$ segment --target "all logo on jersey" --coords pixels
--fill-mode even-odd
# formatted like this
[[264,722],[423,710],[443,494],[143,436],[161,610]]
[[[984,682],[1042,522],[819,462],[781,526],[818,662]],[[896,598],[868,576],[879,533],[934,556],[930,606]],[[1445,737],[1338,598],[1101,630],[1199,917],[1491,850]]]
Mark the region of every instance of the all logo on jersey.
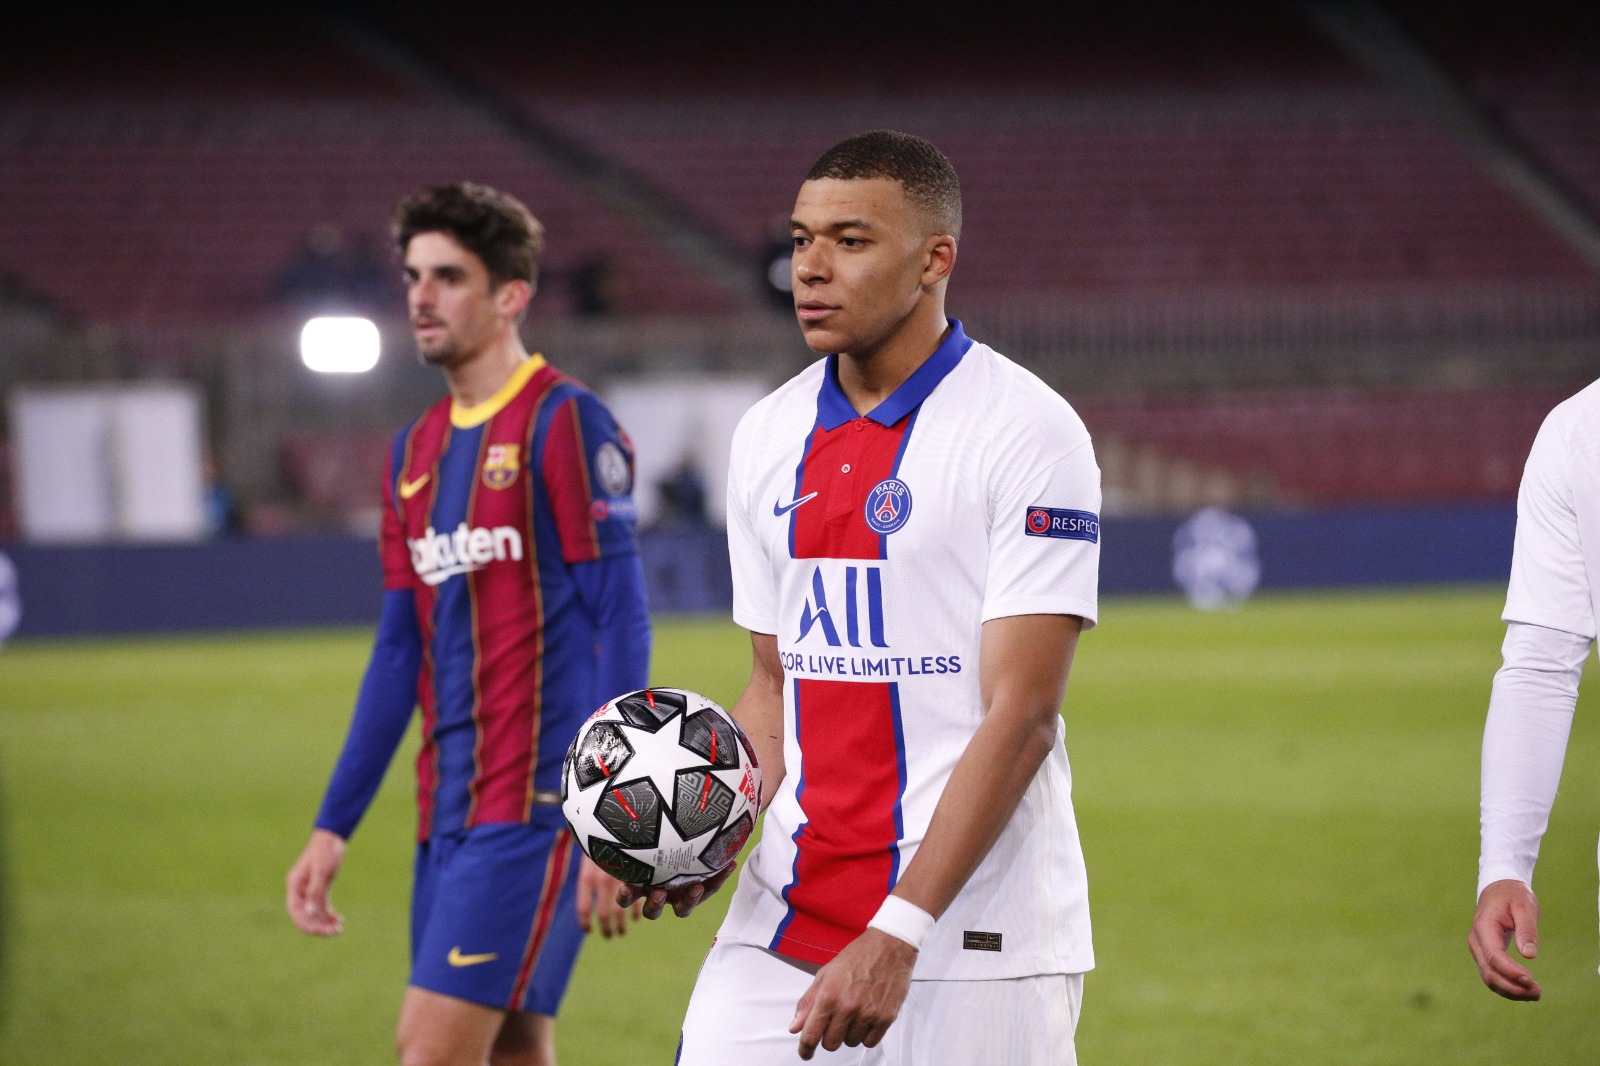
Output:
[[514,483],[518,474],[520,445],[512,443],[506,444],[493,444],[489,446],[482,471],[482,482],[491,489],[503,489]]
[[1099,519],[1095,513],[1079,510],[1046,507],[1035,505],[1026,510],[1025,533],[1030,536],[1077,540],[1097,543],[1099,534]]
[[865,508],[865,519],[870,529],[882,535],[890,534],[902,528],[909,518],[912,507],[912,498],[909,488],[904,482],[891,477],[880,482],[868,493]]
[[785,672],[801,677],[858,681],[880,681],[962,673],[961,655],[935,643],[900,645],[890,639],[886,593],[887,571],[883,566],[852,564],[843,565],[830,561],[819,564],[812,570],[808,594],[803,595],[793,641],[783,643],[778,654]]
[[607,441],[600,446],[595,455],[593,465],[596,481],[605,494],[613,497],[627,495],[631,488],[631,476],[627,459],[619,446],[615,442]]
[[835,602],[841,613],[837,617],[830,607],[827,587],[820,566],[813,573],[811,594],[803,605],[796,642],[803,641],[816,628],[828,646],[862,648],[864,638],[871,647],[888,648],[884,624],[884,606],[881,571],[875,567],[843,567],[843,586],[835,590]]

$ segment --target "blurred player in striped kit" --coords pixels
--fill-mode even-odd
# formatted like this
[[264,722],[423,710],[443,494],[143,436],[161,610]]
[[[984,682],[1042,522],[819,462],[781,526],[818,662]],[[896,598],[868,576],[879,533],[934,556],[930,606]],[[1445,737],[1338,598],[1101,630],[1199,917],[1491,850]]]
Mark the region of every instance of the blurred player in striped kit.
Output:
[[420,357],[443,370],[450,394],[396,436],[383,484],[382,556],[386,587],[377,638],[343,748],[307,847],[288,875],[288,910],[301,930],[322,937],[340,932],[342,918],[329,906],[329,890],[350,836],[370,802],[413,714],[420,706],[422,745],[416,766],[419,822],[411,928],[412,968],[398,1023],[397,1044],[403,1064],[553,1064],[553,1020],[585,930],[595,921],[605,935],[624,932],[630,914],[617,903],[618,884],[580,855],[559,808],[561,758],[582,720],[606,699],[646,684],[650,633],[635,537],[632,446],[605,406],[588,390],[524,348],[518,330],[535,287],[543,228],[519,201],[484,185],[426,187],[399,203],[393,220]]

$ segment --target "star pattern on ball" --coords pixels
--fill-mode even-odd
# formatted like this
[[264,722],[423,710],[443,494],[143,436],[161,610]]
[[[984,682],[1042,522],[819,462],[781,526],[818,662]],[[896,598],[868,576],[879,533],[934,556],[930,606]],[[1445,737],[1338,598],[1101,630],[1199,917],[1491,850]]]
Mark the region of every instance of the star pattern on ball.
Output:
[[[687,751],[680,745],[681,718],[668,723],[654,732],[623,722],[618,723],[628,743],[634,749],[627,770],[619,776],[619,780],[636,780],[643,776],[650,780],[665,803],[670,805],[675,795],[677,770],[683,769],[683,758]],[[647,771],[641,775],[640,769]]]

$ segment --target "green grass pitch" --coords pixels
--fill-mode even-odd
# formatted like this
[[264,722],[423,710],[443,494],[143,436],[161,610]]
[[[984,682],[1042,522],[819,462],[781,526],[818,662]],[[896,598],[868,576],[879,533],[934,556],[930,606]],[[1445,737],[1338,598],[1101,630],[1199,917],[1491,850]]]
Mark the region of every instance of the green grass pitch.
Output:
[[[1112,600],[1081,645],[1065,706],[1076,799],[1089,865],[1099,968],[1088,977],[1079,1056],[1087,1064],[1387,1064],[1593,1061],[1600,1006],[1594,853],[1600,806],[1600,737],[1592,695],[1583,701],[1539,875],[1545,948],[1535,967],[1547,997],[1536,1006],[1503,1003],[1480,986],[1464,945],[1475,877],[1477,758],[1482,718],[1501,633],[1496,589],[1267,596],[1234,613],[1200,614],[1170,600]],[[282,876],[299,849],[339,743],[366,651],[366,633],[339,631],[116,641],[23,642],[0,649],[0,795],[4,850],[4,984],[0,988],[0,1062],[8,1064],[386,1064],[403,977],[412,808],[408,766],[399,766],[354,841],[335,895],[347,932],[328,942],[297,934],[282,912]],[[587,948],[559,1026],[562,1066],[670,1063],[686,993],[720,915],[720,898],[687,922],[669,918]],[[659,626],[653,677],[731,701],[748,670],[748,642],[726,621],[672,621]]]

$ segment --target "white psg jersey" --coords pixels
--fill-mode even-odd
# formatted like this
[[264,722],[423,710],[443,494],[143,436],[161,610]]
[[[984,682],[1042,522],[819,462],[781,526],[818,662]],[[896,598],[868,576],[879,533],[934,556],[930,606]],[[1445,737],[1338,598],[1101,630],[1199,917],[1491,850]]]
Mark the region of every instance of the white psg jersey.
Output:
[[[810,962],[826,962],[860,933],[914,855],[950,774],[983,716],[978,655],[982,623],[992,618],[1028,614],[1076,614],[1092,626],[1097,610],[1099,477],[1087,431],[1071,407],[1032,374],[966,335],[954,319],[944,343],[900,388],[867,416],[856,414],[838,385],[834,356],[816,363],[748,411],[733,438],[728,511],[736,622],[755,633],[775,634],[784,671],[785,777],[766,813],[762,839],[743,872],[720,935]],[[923,944],[915,974],[918,979],[977,979],[1087,970],[1093,966],[1084,865],[1070,797],[1070,766],[1059,738],[1000,839]]]

